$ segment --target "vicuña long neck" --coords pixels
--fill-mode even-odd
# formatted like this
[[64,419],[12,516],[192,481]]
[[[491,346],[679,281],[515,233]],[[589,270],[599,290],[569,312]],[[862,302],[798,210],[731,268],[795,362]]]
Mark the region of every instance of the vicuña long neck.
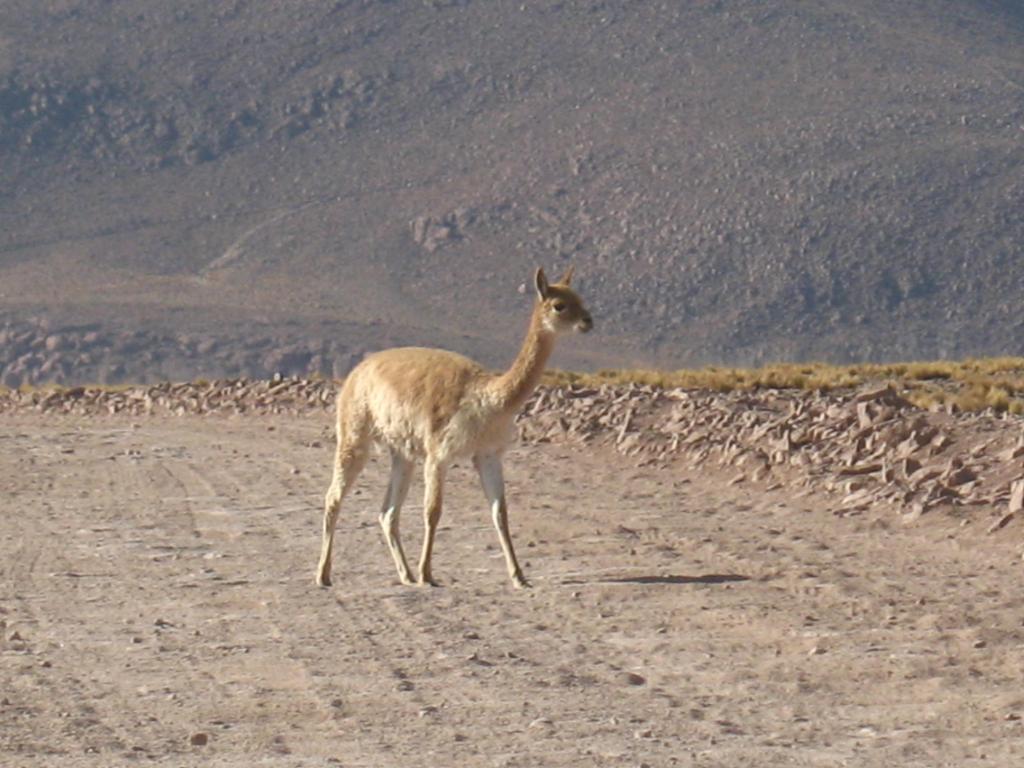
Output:
[[555,333],[543,327],[542,316],[539,310],[534,310],[527,333],[517,357],[506,372],[497,377],[493,385],[501,406],[508,410],[518,410],[529,398],[539,382],[545,366],[554,346]]

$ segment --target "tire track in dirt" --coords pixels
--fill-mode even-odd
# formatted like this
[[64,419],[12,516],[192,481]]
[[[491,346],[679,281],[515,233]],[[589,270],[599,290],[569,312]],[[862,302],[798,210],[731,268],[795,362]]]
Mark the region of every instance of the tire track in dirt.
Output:
[[[792,732],[758,745],[758,733],[769,731],[762,702],[766,688],[777,701],[797,700],[810,694],[851,696],[849,685],[833,692],[822,686],[820,670],[803,668],[828,654],[833,669],[851,661],[843,648],[829,648],[827,639],[863,626],[865,610],[881,611],[879,595],[890,596],[891,579],[874,586],[851,578],[821,580],[839,559],[857,556],[857,552],[834,555],[828,545],[802,531],[787,539],[779,526],[795,513],[790,509],[763,523],[767,508],[733,499],[736,515],[723,521],[720,512],[693,526],[706,487],[695,492],[696,508],[683,515],[662,508],[625,518],[609,509],[621,498],[591,513],[562,510],[539,519],[556,530],[539,533],[535,516],[515,514],[518,541],[524,536],[557,543],[528,557],[554,556],[555,549],[592,578],[575,585],[579,606],[557,598],[543,608],[544,622],[523,609],[509,610],[515,598],[499,591],[474,590],[468,616],[456,597],[426,602],[418,598],[366,598],[366,605],[347,605],[350,616],[381,608],[395,616],[378,633],[417,638],[441,658],[412,654],[409,670],[421,695],[402,707],[391,702],[382,729],[406,728],[415,705],[432,721],[450,713],[448,727],[433,727],[416,736],[417,750],[444,754],[447,738],[457,738],[461,713],[489,699],[491,682],[511,700],[530,703],[534,717],[492,704],[485,719],[501,730],[537,738],[550,726],[563,743],[587,744],[592,753],[622,756],[630,735],[620,724],[636,726],[635,735],[648,733],[628,706],[619,714],[605,704],[606,719],[594,718],[592,706],[567,707],[565,690],[552,706],[540,692],[555,679],[567,691],[579,691],[581,700],[623,701],[621,675],[645,672],[651,699],[663,701],[666,711],[686,708],[686,718],[663,736],[665,746],[677,738],[706,740],[715,754],[741,754],[753,748],[779,752],[831,738],[847,742],[828,759],[851,755],[876,736],[870,721],[877,701],[858,702],[844,708],[845,718],[867,722],[855,736],[820,725],[813,706],[796,706],[788,713]],[[690,588],[699,598],[664,606],[667,620],[651,630],[666,635],[659,644],[645,632],[624,630],[618,622],[632,624],[624,592],[638,588],[648,608],[663,602],[655,593]],[[653,567],[628,562],[623,546],[608,563],[608,545],[631,537],[607,531],[612,521],[627,528],[645,515],[663,528],[652,536],[649,550],[638,549],[636,559],[646,564],[652,551],[660,555]],[[913,704],[896,703],[906,710],[899,733],[903,740],[936,733],[942,726],[922,724]],[[529,669],[530,656],[517,649],[535,644],[539,634],[560,651]],[[446,530],[450,549],[473,546],[486,526],[458,526],[459,537]],[[396,643],[355,646],[353,660],[408,651]],[[859,672],[862,682],[879,683],[907,660],[896,659],[887,671],[872,673],[873,661]],[[721,693],[696,697],[690,704],[675,691],[691,689],[698,680]],[[666,657],[678,659],[690,671],[651,673]],[[466,503],[465,492],[450,494],[449,509]],[[503,669],[503,658],[517,659],[526,671]],[[781,658],[765,672],[756,666],[764,656]],[[596,524],[592,538],[564,535]],[[878,643],[865,642],[860,656],[880,653]],[[537,489],[540,497],[558,498],[560,487]],[[480,603],[500,605],[499,610],[478,617]],[[369,568],[390,575],[387,563],[380,558]],[[566,578],[541,573],[534,580],[558,583]],[[636,755],[651,754],[653,745],[643,739]],[[731,494],[714,489],[718,505]],[[716,745],[724,739],[733,742],[728,753]],[[726,581],[748,575],[753,584]],[[465,575],[451,589],[467,589]],[[756,648],[752,662],[736,662]],[[371,540],[368,547],[382,552],[380,541]],[[539,713],[558,711],[557,722]],[[760,518],[754,525],[741,520],[753,515]],[[861,629],[867,641],[877,630]],[[503,752],[513,758],[518,753],[512,746]],[[589,548],[605,557],[588,558]],[[450,684],[433,687],[435,677]],[[361,730],[377,721],[360,722]]]
[[[353,755],[349,744],[322,744],[321,725],[344,715],[343,699],[338,687],[322,680],[324,663],[303,653],[303,648],[314,643],[320,655],[331,639],[316,640],[330,626],[319,611],[311,613],[310,601],[334,600],[328,594],[312,587],[312,570],[317,542],[311,535],[320,510],[312,503],[289,505],[258,503],[271,499],[288,499],[295,483],[310,484],[292,472],[302,451],[291,444],[295,438],[254,443],[250,432],[242,443],[224,434],[222,451],[235,459],[215,466],[190,463],[174,469],[191,493],[202,487],[203,493],[189,502],[200,538],[216,543],[217,565],[227,566],[233,576],[213,576],[239,588],[229,595],[208,597],[202,606],[211,616],[208,622],[224,625],[221,632],[234,638],[236,654],[219,662],[213,675],[216,679],[215,698],[222,698],[232,686],[247,686],[260,701],[260,727],[248,727],[248,742],[218,738],[223,748],[254,746],[275,753],[303,757],[337,749],[339,754]],[[293,550],[303,566],[300,573],[293,568],[259,568],[262,553],[273,552],[290,557]],[[370,628],[363,633],[362,661],[352,669],[365,670],[375,653]],[[392,665],[370,665],[367,673],[373,686],[397,672]],[[218,708],[226,723],[242,719],[224,711],[223,702]],[[307,534],[308,546],[297,545],[297,529]],[[297,526],[292,516],[297,512],[307,524]],[[359,631],[347,636],[350,641],[360,640]],[[274,725],[274,721],[293,723],[289,728]],[[304,433],[303,443],[317,442]]]
[[231,426],[226,424],[217,447],[221,462],[198,461],[193,457],[170,465],[182,489],[181,505],[189,515],[196,539],[206,549],[193,577],[197,585],[192,609],[201,639],[190,644],[190,661],[202,669],[201,687],[207,699],[195,704],[194,727],[212,731],[219,749],[241,753],[254,749],[281,755],[291,753],[290,743],[304,741],[279,723],[306,720],[324,707],[305,666],[291,657],[290,644],[275,617],[282,609],[282,592],[288,576],[265,566],[265,553],[282,551],[280,540],[275,541],[272,519],[281,516],[282,506],[266,504],[259,494],[277,500],[285,496],[275,478],[288,473],[275,472],[262,444],[253,442],[250,432],[244,444],[235,440]]
[[[422,590],[399,586],[375,519],[388,468],[375,458],[341,513],[334,589],[313,587],[322,501],[333,447],[321,418],[151,419],[134,431],[121,422],[25,423],[26,437],[0,458],[9,494],[1,500],[0,563],[4,632],[0,745],[14,754],[57,757],[64,765],[106,765],[138,756],[176,764],[247,765],[256,762],[377,766],[420,762],[479,766],[551,765],[728,764],[836,766],[1013,764],[1021,758],[1022,599],[1004,570],[1017,553],[943,518],[907,529],[889,525],[886,511],[840,520],[808,499],[752,492],[685,469],[659,470],[559,444],[513,449],[507,468],[513,536],[534,590],[510,589],[482,496],[467,466],[452,472],[436,554],[441,588]],[[405,511],[406,550],[416,556],[422,526],[416,486]],[[188,744],[196,731],[209,735],[205,748]],[[62,551],[42,558],[51,541]]]
[[[281,584],[278,601],[282,609],[272,615],[275,635],[282,639],[288,658],[302,664],[317,710],[308,714],[311,723],[300,743],[297,733],[288,739],[296,755],[344,754],[346,764],[374,766],[384,757],[422,759],[422,749],[398,750],[387,737],[388,733],[400,733],[421,720],[407,669],[408,649],[400,650],[394,642],[408,631],[386,609],[396,601],[409,599],[420,593],[395,585],[377,527],[375,503],[366,508],[374,490],[383,487],[385,470],[378,459],[371,460],[358,489],[349,497],[339,524],[335,589],[322,591],[313,585],[312,576],[318,550],[322,492],[328,482],[326,478],[310,489],[310,478],[297,479],[290,469],[302,461],[295,454],[279,453],[274,460],[281,470],[263,481],[279,499],[287,494],[286,487],[300,483],[309,501],[296,515],[304,524],[298,525],[290,516],[266,515],[281,548],[288,548],[301,567]],[[316,469],[329,473],[330,447],[318,451]],[[316,443],[309,434],[294,437],[291,444]]]
[[[16,598],[35,626],[33,633],[48,639],[28,649],[34,669],[23,669],[32,685],[48,693],[35,697],[44,707],[33,716],[36,726],[30,734],[36,745],[27,749],[72,756],[122,751],[133,742],[133,732],[108,714],[129,709],[129,700],[107,684],[101,672],[111,666],[110,645],[114,642],[108,632],[96,632],[88,617],[92,606],[103,603],[102,593],[116,580],[117,568],[110,549],[111,529],[105,520],[93,516],[92,489],[104,485],[113,465],[106,461],[79,460],[72,444],[82,437],[77,433],[61,432],[29,448],[36,459],[33,469],[34,483],[25,495],[30,509],[37,504],[38,515],[10,517],[11,524],[29,523],[20,532],[33,551],[11,558],[21,569],[15,582]],[[62,733],[71,746],[56,747]],[[65,488],[80,489],[75,494],[59,493]]]
[[[685,522],[685,535],[673,529],[671,509],[659,517],[669,528],[653,538],[673,541],[683,563],[704,562],[713,568],[705,574],[750,574],[755,583],[730,585],[715,592],[715,605],[701,605],[698,611],[681,616],[679,631],[716,633],[721,638],[703,652],[718,665],[726,649],[732,674],[720,676],[715,685],[720,690],[743,690],[744,680],[757,679],[757,671],[738,661],[751,646],[763,649],[757,654],[781,659],[760,675],[778,681],[777,701],[790,701],[818,685],[821,677],[843,680],[844,668],[856,660],[859,685],[846,685],[841,698],[862,700],[848,715],[870,723],[881,707],[876,688],[869,697],[862,694],[864,686],[878,686],[896,674],[907,676],[935,675],[930,647],[922,647],[919,629],[898,613],[931,600],[937,563],[947,563],[946,578],[955,578],[963,564],[929,556],[928,550],[936,548],[938,542],[900,531],[907,553],[891,563],[893,546],[883,543],[889,534],[879,522],[829,521],[814,510],[794,510],[789,500],[769,499],[754,506],[743,499],[749,495],[704,483],[697,496],[712,496],[720,508],[734,510],[721,525],[722,515],[690,515]],[[903,699],[919,702],[932,682],[926,679],[913,696],[901,697],[899,684],[889,694],[893,709],[903,708],[903,735],[943,730],[952,726],[952,708],[944,708],[948,720],[939,725],[921,723],[920,703],[902,704]],[[680,583],[699,583],[699,577],[665,575],[602,577],[600,581],[628,585],[646,581],[654,589]],[[909,624],[912,634],[888,645],[877,637],[889,627]],[[736,719],[736,695],[713,716],[724,724]],[[740,709],[743,722],[755,728],[764,712]],[[811,722],[814,709],[793,712],[793,723]],[[802,669],[810,659],[819,666],[830,666],[829,674]],[[882,653],[895,657],[886,664],[876,664],[870,656]],[[626,531],[633,542],[644,537],[640,525]],[[847,734],[830,734],[832,740],[858,743]],[[1005,607],[1017,600],[1003,591],[998,599]],[[884,565],[853,570],[850,561]],[[874,739],[878,729],[865,725],[865,739]],[[733,629],[741,640],[730,647],[729,630]],[[884,614],[885,624],[871,624],[871,617]],[[636,490],[638,478],[629,476],[629,486]],[[827,528],[829,545],[819,534]],[[906,573],[915,576],[907,586]],[[791,537],[784,532],[795,527]]]
[[[553,750],[573,763],[588,753],[617,757],[631,753],[639,756],[652,746],[633,738],[631,729],[645,732],[633,711],[635,703],[621,696],[631,685],[625,665],[606,661],[607,649],[592,628],[583,634],[578,630],[591,620],[589,606],[566,610],[554,627],[545,616],[565,595],[557,584],[547,606],[533,594],[512,593],[506,586],[503,568],[492,557],[489,569],[473,566],[481,561],[482,537],[494,537],[489,525],[464,525],[467,507],[475,515],[485,515],[474,484],[452,483],[445,510],[450,522],[442,532],[443,545],[438,551],[449,586],[440,590],[372,589],[358,575],[343,586],[352,593],[337,598],[338,610],[344,610],[345,625],[336,628],[326,612],[319,621],[328,622],[327,634],[342,633],[339,644],[347,645],[338,665],[355,667],[358,683],[348,674],[331,686],[337,690],[359,690],[363,685],[379,687],[381,679],[396,680],[395,691],[376,694],[380,702],[359,701],[373,713],[358,723],[358,729],[403,730],[414,745],[407,755],[443,755],[457,743],[468,724],[482,713],[495,730],[492,739],[507,733],[507,743],[496,749],[493,743],[487,751],[513,761],[523,755],[523,739],[547,741],[557,735],[558,743],[586,745]],[[375,523],[367,549],[376,554],[368,568],[373,582],[394,581]],[[621,710],[596,717],[588,700],[622,701]],[[563,648],[550,660],[532,648],[539,636]],[[531,536],[531,514],[527,506],[516,539]],[[370,467],[366,485],[383,487],[383,471]],[[381,657],[402,659],[403,665],[368,662]],[[565,706],[565,696],[575,694],[580,704],[575,708]],[[641,742],[637,748],[623,752],[622,743]],[[453,557],[453,551],[465,556],[474,547],[479,557]],[[348,562],[342,567],[354,571],[362,563]],[[656,692],[669,705],[674,703],[665,692]],[[572,643],[564,643],[563,635],[576,636]]]
[[[364,734],[356,741],[336,744],[350,760],[371,733],[405,733],[406,751],[401,753],[383,737],[373,746],[379,756],[365,755],[368,766],[385,753],[395,758],[447,753],[462,737],[459,726],[466,723],[466,714],[484,709],[499,732],[518,722],[508,735],[513,742],[533,723],[543,730],[546,718],[523,706],[530,698],[531,677],[512,675],[501,666],[531,665],[513,651],[494,654],[494,660],[481,657],[472,647],[487,631],[486,623],[470,615],[480,601],[530,600],[508,592],[502,567],[482,550],[493,535],[475,485],[453,484],[446,513],[449,521],[440,534],[446,556],[439,553],[450,587],[423,591],[396,586],[375,520],[375,504],[366,502],[369,494],[384,487],[384,469],[373,461],[360,485],[369,493],[349,499],[339,525],[339,577],[332,592],[311,589],[306,579],[301,579],[289,600],[293,605],[311,597],[317,605],[309,626],[288,626],[288,637],[303,636],[290,654],[305,659],[311,674],[320,682],[321,698],[332,706],[331,716],[343,722],[347,731]],[[513,704],[493,700],[493,688],[509,688],[502,676],[521,680],[509,697]],[[311,537],[300,559],[311,567],[316,555],[316,539]],[[577,685],[578,675],[563,664],[560,688]],[[417,504],[407,506],[407,532],[418,519]],[[463,526],[467,506],[481,523]],[[283,539],[295,536],[294,526],[279,527]],[[324,671],[324,648],[330,648],[331,670]],[[523,751],[512,743],[503,751],[511,757]],[[474,587],[478,571],[488,588]],[[414,551],[415,536],[407,536],[407,550]],[[462,681],[457,687],[445,684],[454,675]],[[318,522],[319,506],[311,506],[311,517]],[[474,548],[476,559],[457,557]],[[582,722],[591,719],[582,714],[575,719]],[[567,714],[563,724],[573,721]]]

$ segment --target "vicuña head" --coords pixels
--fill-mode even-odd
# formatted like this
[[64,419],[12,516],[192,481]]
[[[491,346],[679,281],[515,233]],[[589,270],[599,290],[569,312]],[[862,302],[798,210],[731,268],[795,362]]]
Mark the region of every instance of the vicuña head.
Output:
[[[333,479],[326,496],[321,554],[316,583],[327,587],[331,582],[333,534],[340,505],[367,460],[371,442],[389,449],[392,461],[391,477],[379,520],[402,583],[432,584],[431,559],[434,535],[441,514],[442,488],[447,467],[458,458],[471,457],[488,500],[513,584],[518,587],[528,586],[516,559],[509,533],[501,459],[511,439],[515,414],[537,386],[558,334],[571,331],[588,332],[594,324],[579,295],[570,287],[573,271],[571,267],[557,283],[549,283],[542,269],[536,270],[534,282],[537,298],[523,344],[508,370],[496,375],[460,354],[437,349],[399,348],[379,352],[364,359],[346,378],[337,399],[337,449]],[[425,528],[418,580],[414,580],[401,546],[399,530],[400,510],[408,491],[414,460],[424,459]]]
[[543,314],[543,321],[546,328],[557,333],[573,330],[586,333],[593,328],[593,322],[591,316],[584,306],[581,299],[569,286],[575,269],[570,267],[557,284],[549,284],[543,270],[539,267],[534,275],[539,307]]

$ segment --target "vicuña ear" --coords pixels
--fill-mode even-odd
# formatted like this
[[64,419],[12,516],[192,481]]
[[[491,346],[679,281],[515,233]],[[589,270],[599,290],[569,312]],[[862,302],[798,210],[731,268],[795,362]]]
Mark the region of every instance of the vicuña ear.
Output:
[[542,268],[537,268],[535,275],[535,285],[538,296],[541,300],[545,300],[549,293],[549,284],[545,274]]
[[570,265],[567,269],[562,277],[559,281],[560,284],[567,287],[570,286],[571,280],[573,276],[574,272],[574,266]]

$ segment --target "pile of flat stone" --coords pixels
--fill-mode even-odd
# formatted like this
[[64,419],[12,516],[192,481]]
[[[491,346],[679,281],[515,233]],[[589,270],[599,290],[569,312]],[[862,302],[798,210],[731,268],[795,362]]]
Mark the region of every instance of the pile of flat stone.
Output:
[[321,379],[287,378],[277,377],[270,380],[226,379],[207,382],[173,383],[119,387],[78,387],[0,391],[0,412],[30,412],[87,416],[124,414],[134,416],[169,414],[173,415],[236,414],[299,414],[314,409],[322,410],[333,405],[336,389],[332,381]]
[[825,495],[836,514],[853,516],[881,503],[893,506],[910,519],[936,508],[977,507],[1016,515],[1024,502],[1024,418],[992,412],[968,413],[917,409],[890,387],[840,394],[825,394],[783,390],[720,393],[636,386],[539,390],[519,421],[522,438],[529,440],[571,439],[609,445],[643,463],[672,464],[682,460],[694,469],[713,467],[723,470],[726,482]]
[[[679,465],[682,472],[718,470],[726,483],[823,495],[837,515],[854,515],[878,505],[891,505],[910,519],[941,506],[953,511],[976,507],[999,516],[992,529],[1002,527],[1024,507],[1024,418],[992,412],[968,413],[917,409],[890,387],[830,394],[790,390],[721,393],[636,385],[539,388],[517,419],[520,437],[527,442],[570,441],[610,447],[644,464]],[[332,409],[337,383],[323,378],[276,377],[270,380],[230,379],[111,388],[83,387],[0,391],[0,413],[22,412],[86,417],[95,416],[301,414]]]

